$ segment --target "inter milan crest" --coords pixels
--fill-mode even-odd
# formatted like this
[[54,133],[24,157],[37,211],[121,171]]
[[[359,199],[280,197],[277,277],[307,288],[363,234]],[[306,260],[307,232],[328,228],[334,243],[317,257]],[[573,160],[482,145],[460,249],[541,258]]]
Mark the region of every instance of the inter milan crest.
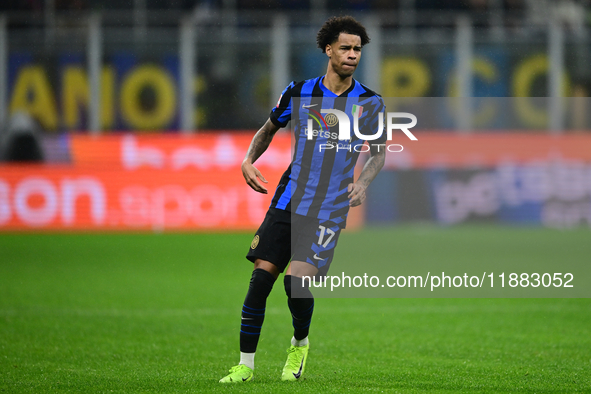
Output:
[[335,114],[329,113],[324,117],[325,123],[326,121],[327,126],[331,127],[336,125],[338,122],[338,118]]
[[259,242],[259,235],[255,235],[255,236],[251,244],[251,249],[253,249],[253,250],[258,246]]

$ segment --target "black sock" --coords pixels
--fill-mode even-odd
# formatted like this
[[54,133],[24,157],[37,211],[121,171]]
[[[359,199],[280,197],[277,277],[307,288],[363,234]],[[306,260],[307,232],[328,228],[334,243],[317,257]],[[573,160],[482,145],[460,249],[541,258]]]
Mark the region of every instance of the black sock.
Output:
[[248,291],[242,308],[240,338],[240,351],[246,353],[255,353],[260,335],[262,325],[264,320],[266,301],[271,291],[276,278],[270,273],[262,269],[255,269],[252,274]]
[[[308,281],[304,287],[301,286],[301,279],[290,275],[285,275],[284,280],[285,291],[288,297],[288,305],[292,315],[292,321],[294,329],[294,336],[296,340],[301,340],[307,337],[309,332],[314,306],[314,298],[308,287]],[[292,294],[292,280],[294,280],[294,288]],[[292,297],[292,295],[296,296],[299,298]]]

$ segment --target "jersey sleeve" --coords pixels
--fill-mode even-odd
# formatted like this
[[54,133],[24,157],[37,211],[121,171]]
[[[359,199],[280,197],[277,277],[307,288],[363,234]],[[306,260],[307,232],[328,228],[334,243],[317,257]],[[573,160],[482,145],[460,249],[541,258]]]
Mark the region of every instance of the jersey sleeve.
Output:
[[276,106],[272,109],[269,117],[272,123],[278,127],[285,127],[291,118],[291,106],[292,90],[295,85],[295,81],[292,81],[283,91],[278,101]]

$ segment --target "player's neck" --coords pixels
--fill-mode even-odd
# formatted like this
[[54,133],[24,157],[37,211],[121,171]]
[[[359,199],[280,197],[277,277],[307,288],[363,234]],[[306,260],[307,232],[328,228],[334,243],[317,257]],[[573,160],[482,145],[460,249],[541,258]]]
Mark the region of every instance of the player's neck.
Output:
[[322,82],[325,87],[334,93],[339,96],[343,93],[349,89],[353,81],[352,75],[344,78],[343,78],[329,68]]

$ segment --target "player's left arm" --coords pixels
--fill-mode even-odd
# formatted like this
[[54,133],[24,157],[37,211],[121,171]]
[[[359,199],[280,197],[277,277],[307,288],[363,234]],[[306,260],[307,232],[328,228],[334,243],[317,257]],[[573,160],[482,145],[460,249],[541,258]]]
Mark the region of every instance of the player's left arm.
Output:
[[366,198],[366,190],[369,185],[377,175],[383,166],[385,161],[385,145],[375,145],[371,144],[370,149],[371,157],[365,164],[360,176],[357,181],[348,185],[348,192],[351,193],[347,196],[350,200],[349,205],[353,207],[360,205]]

